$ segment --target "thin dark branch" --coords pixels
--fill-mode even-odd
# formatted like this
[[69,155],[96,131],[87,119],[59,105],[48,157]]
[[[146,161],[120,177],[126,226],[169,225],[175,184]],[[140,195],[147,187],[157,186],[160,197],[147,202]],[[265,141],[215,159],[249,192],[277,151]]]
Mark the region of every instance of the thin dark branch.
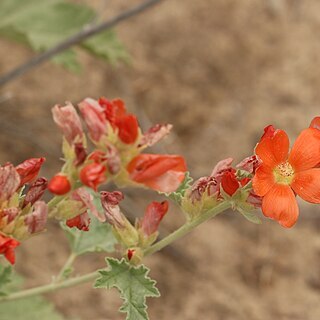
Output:
[[0,86],[1,86],[17,78],[36,66],[46,61],[51,58],[57,54],[62,52],[72,46],[80,43],[86,39],[103,31],[111,28],[123,21],[141,13],[147,9],[160,2],[164,0],[148,0],[122,13],[115,17],[100,24],[91,26],[85,28],[81,31],[73,36],[60,43],[56,46],[33,58],[1,77],[0,78]]

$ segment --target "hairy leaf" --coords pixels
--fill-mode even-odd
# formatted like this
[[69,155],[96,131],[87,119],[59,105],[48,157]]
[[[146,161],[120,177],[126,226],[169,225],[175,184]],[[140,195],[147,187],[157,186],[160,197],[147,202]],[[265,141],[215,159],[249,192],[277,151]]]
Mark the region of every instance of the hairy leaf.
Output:
[[95,36],[90,38],[84,42],[80,45],[91,53],[104,59],[110,63],[113,64],[120,60],[127,62],[129,61],[129,56],[123,45],[119,40],[114,32],[110,30],[107,30]]
[[112,258],[106,258],[109,268],[106,270],[99,270],[101,277],[96,280],[95,288],[104,288],[109,289],[113,287],[118,289],[121,297],[124,301],[124,302],[119,311],[127,313],[126,320],[144,320],[148,319],[146,301],[146,297],[158,297],[161,295],[155,286],[156,282],[148,277],[149,269],[143,265],[136,267],[131,266],[130,264],[123,259],[119,260]]
[[[78,4],[63,0],[24,0],[22,5],[21,0],[0,0],[0,35],[12,40],[28,45],[35,51],[44,51],[49,49],[77,33],[94,21],[96,14],[93,9],[83,4]],[[102,58],[113,64],[116,60],[127,60],[127,55],[122,45],[113,32],[109,31],[105,31],[87,40],[80,46],[88,51],[95,56]],[[54,62],[61,64],[68,69],[75,72],[80,72],[80,67],[75,52],[68,50],[53,58]]]

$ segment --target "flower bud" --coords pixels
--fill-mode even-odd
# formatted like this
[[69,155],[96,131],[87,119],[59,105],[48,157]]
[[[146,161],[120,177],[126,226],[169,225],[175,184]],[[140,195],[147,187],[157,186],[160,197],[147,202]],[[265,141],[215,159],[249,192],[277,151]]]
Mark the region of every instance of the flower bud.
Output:
[[148,187],[157,191],[169,193],[173,192],[177,189],[184,179],[187,168],[184,158],[180,156],[174,155],[141,154],[136,157],[128,164],[127,169],[129,176],[134,182],[143,184]]
[[118,205],[123,198],[123,194],[118,191],[110,192],[104,191],[100,193],[101,195],[101,202],[103,207],[105,211],[105,220],[113,226],[113,231],[116,238],[123,244],[127,247],[132,247],[137,245],[139,241],[139,236],[137,231],[126,218],[121,211]]
[[0,254],[4,254],[5,258],[12,264],[16,263],[15,262],[15,256],[14,249],[21,244],[20,243],[20,242],[12,238],[6,236],[2,234],[0,234]]
[[97,142],[99,142],[102,137],[106,134],[107,130],[107,120],[103,109],[96,100],[91,99],[87,98],[79,104],[79,108],[89,131],[91,139]]
[[116,119],[115,124],[118,129],[118,135],[121,141],[126,144],[133,144],[136,140],[138,136],[138,129],[139,127],[137,119],[134,115],[130,114],[126,114]]
[[144,147],[144,148],[152,146],[169,134],[172,128],[172,124],[166,124],[160,125],[162,124],[156,124],[156,125],[150,128],[142,137],[139,143],[138,147]]
[[81,214],[76,216],[73,218],[69,219],[66,221],[66,225],[71,228],[74,227],[75,227],[82,231],[89,231],[90,219],[87,211],[85,211],[85,212]]
[[67,176],[60,174],[58,174],[51,179],[48,185],[48,190],[52,193],[58,195],[63,195],[67,193],[71,190],[71,185],[69,181]]
[[81,170],[79,176],[82,183],[96,191],[99,185],[106,181],[106,177],[105,172],[106,174],[106,168],[104,165],[97,163],[92,163],[84,166]]
[[32,205],[38,200],[40,199],[47,188],[48,184],[48,182],[46,178],[42,177],[40,178],[39,178],[32,184],[27,192],[24,200],[23,207],[27,206],[30,203]]
[[54,106],[52,110],[53,118],[55,122],[61,130],[64,136],[70,145],[71,145],[77,141],[81,141],[83,136],[83,130],[80,118],[73,105],[69,102],[67,102],[66,106],[63,107],[59,105]]
[[24,219],[25,224],[28,228],[28,232],[32,234],[35,233],[43,231],[45,227],[47,220],[48,212],[48,208],[47,204],[43,201],[39,201],[35,202],[33,207],[33,211],[27,215]]
[[20,182],[20,178],[18,173],[12,164],[7,164],[5,165],[0,167],[0,201],[8,200],[17,190],[19,188]]
[[73,165],[78,166],[84,163],[85,159],[86,161],[87,154],[86,150],[82,142],[80,143],[75,143],[74,146],[74,150],[76,158]]
[[39,172],[43,163],[44,163],[46,159],[42,157],[40,158],[33,158],[26,160],[22,163],[15,167],[17,171],[20,176],[21,181],[20,182],[20,187],[26,184],[26,183],[30,183],[35,179]]
[[140,226],[142,231],[146,237],[148,237],[154,233],[157,232],[159,225],[165,214],[167,213],[169,205],[168,201],[164,201],[160,203],[155,201],[154,201],[148,205],[145,212],[144,216],[140,223]]

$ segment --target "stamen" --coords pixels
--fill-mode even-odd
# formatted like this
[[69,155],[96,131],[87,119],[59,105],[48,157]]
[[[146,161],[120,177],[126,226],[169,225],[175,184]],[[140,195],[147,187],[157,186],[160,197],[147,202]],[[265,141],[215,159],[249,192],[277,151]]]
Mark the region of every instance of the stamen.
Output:
[[287,160],[286,162],[279,164],[274,170],[274,176],[277,183],[286,184],[290,184],[292,181],[295,173],[293,168],[289,162]]

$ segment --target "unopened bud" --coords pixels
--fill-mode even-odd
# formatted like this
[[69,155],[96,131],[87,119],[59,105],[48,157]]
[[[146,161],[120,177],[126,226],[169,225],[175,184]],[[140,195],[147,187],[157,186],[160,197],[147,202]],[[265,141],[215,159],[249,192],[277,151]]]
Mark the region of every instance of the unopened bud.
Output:
[[59,174],[58,174],[51,179],[48,185],[48,188],[51,193],[58,195],[63,195],[67,193],[71,190],[71,185],[69,181],[67,176]]

